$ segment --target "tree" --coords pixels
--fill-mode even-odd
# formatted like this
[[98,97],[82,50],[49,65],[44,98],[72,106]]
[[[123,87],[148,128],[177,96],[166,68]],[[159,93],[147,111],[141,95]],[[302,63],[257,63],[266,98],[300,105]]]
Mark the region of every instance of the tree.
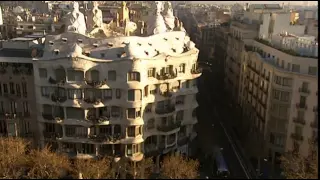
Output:
[[138,162],[134,162],[137,164],[135,166],[133,162],[127,162],[127,170],[133,174],[135,174],[134,177],[134,178],[139,179],[148,179],[152,173],[153,171],[154,162],[153,162],[152,158],[145,158]]
[[27,158],[26,153],[28,145],[28,144],[29,143],[22,139],[18,138],[4,138],[0,137],[0,179],[18,179],[22,177],[25,173],[25,169],[27,162]]
[[171,179],[194,179],[198,177],[198,172],[199,162],[182,156],[183,155],[177,154],[179,155],[170,155],[164,158],[163,162],[161,164],[161,174],[165,177]]
[[292,151],[286,153],[282,156],[280,158],[283,171],[286,178],[291,179],[317,179],[318,177],[318,164],[317,151],[315,154],[313,150],[311,150],[310,156],[306,157],[301,156],[298,152]]
[[78,179],[81,172],[81,174],[83,179],[112,179],[113,177],[113,171],[111,167],[111,163],[112,161],[110,157],[104,157],[104,158],[96,160],[97,159],[77,159],[74,164],[73,177],[76,179]]
[[50,151],[50,147],[46,146],[46,147],[40,150],[39,149],[31,150],[30,154],[28,158],[28,167],[29,169],[27,174],[27,178],[36,179],[58,179],[64,176],[65,173],[70,170],[70,163],[68,157],[55,153]]

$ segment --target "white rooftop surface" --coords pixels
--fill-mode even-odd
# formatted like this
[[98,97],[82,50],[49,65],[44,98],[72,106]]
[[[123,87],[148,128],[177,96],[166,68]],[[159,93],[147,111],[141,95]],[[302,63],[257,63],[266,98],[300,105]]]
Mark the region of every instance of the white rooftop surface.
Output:
[[[72,32],[68,32],[58,35],[48,35],[46,39],[43,57],[38,59],[40,60],[57,59],[67,57],[84,57],[83,52],[90,53],[89,59],[96,60],[103,60],[132,59],[138,58],[151,59],[158,55],[175,56],[179,56],[186,49],[188,51],[193,49],[196,50],[194,43],[190,41],[190,38],[182,31],[172,31],[149,36],[145,37],[131,36],[115,37],[104,39],[91,38],[85,35]],[[59,51],[59,53],[55,53],[55,51]]]

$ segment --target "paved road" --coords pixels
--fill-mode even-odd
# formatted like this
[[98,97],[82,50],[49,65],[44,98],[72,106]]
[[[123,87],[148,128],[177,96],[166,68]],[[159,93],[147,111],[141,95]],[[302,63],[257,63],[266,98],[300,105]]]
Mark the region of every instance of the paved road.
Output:
[[[211,96],[208,88],[203,86],[205,82],[204,80],[209,75],[204,72],[198,83],[199,85],[199,93],[197,97],[198,102],[199,106],[197,111],[198,117],[198,123],[196,128],[198,136],[199,144],[201,148],[203,154],[212,154],[212,148],[215,144],[223,148],[222,152],[225,158],[227,164],[230,170],[231,176],[230,178],[234,178],[247,179],[247,177],[244,171],[232,146],[229,142],[229,140],[223,128],[219,122],[221,119],[218,114],[220,113],[215,113],[215,108],[211,101]],[[204,159],[203,166],[204,166],[202,170],[207,174],[212,174],[213,169],[211,166],[213,162],[207,158],[208,159]],[[211,125],[214,124],[214,126]]]

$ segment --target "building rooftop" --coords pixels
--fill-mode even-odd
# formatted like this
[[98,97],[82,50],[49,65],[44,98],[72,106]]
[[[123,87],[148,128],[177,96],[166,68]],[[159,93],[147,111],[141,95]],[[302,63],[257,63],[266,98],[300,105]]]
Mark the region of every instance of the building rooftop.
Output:
[[[30,61],[32,57],[31,56],[32,50],[30,49],[13,49],[4,48],[0,49],[0,57],[17,57],[30,58]],[[7,58],[10,59],[12,58]],[[2,59],[1,60],[2,62]]]

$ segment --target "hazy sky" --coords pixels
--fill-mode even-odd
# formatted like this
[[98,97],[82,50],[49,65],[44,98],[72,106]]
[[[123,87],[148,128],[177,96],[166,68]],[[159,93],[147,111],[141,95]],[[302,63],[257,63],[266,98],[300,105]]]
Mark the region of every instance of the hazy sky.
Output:
[[[318,1],[216,1],[212,1],[212,3],[221,4],[233,4],[238,2],[239,3],[243,3],[260,4],[281,4],[283,3],[288,4],[288,2],[290,2],[290,4],[294,5],[298,4],[296,5],[302,5],[307,2],[309,2],[309,5],[313,5],[318,4]],[[210,1],[192,1],[192,3],[210,3]]]

